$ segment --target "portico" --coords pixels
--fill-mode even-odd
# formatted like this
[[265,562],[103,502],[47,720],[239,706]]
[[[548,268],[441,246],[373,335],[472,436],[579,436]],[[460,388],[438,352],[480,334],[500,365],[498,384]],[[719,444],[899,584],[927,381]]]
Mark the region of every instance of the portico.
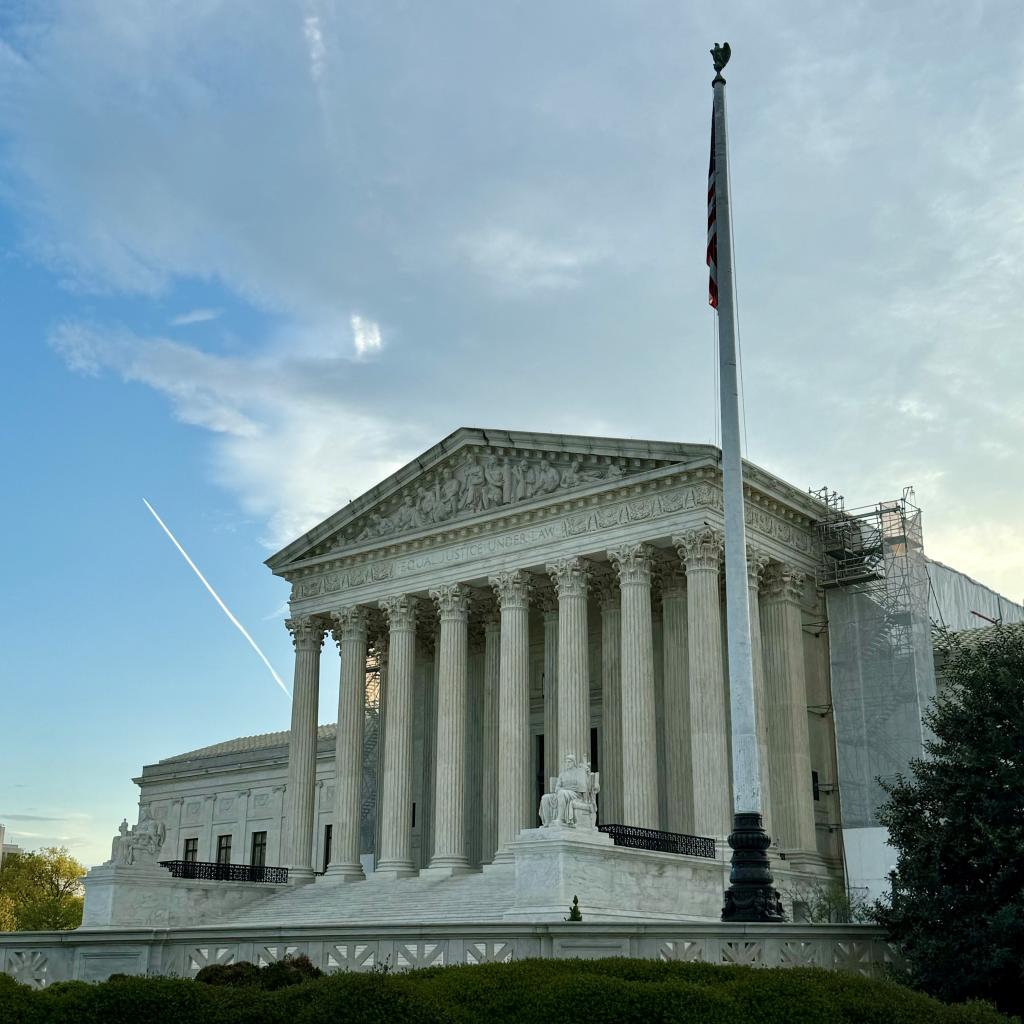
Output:
[[[384,693],[384,755],[378,779],[376,871],[384,877],[457,874],[510,859],[509,844],[537,821],[537,778],[545,782],[569,754],[589,760],[594,729],[602,778],[600,821],[722,838],[731,825],[729,736],[723,644],[722,499],[717,450],[706,446],[461,429],[267,562],[293,585],[289,620],[296,656],[287,798],[289,875],[300,882],[314,877],[313,767],[320,646],[329,630],[340,651],[334,836],[329,874],[359,880],[358,807],[366,655],[371,645],[387,653]],[[751,465],[745,468],[756,686],[769,817],[779,849],[806,859],[818,856],[804,664],[804,579],[814,569],[813,499]],[[411,837],[417,821],[421,839],[415,860]]]

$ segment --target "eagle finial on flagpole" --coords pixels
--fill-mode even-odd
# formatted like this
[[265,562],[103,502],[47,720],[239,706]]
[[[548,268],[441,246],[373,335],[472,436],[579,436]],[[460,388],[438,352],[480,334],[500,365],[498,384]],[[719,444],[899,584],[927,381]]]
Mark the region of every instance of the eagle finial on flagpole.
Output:
[[710,52],[713,58],[713,62],[716,73],[716,80],[721,79],[721,72],[727,64],[731,55],[731,47],[727,41],[722,44],[715,44]]

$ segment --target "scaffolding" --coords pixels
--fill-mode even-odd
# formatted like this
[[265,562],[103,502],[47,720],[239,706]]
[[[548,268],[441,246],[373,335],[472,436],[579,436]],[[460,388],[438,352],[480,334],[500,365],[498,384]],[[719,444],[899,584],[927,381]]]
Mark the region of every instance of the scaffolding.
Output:
[[382,658],[377,645],[373,645],[367,659],[365,679],[365,699],[361,796],[360,843],[361,854],[373,853],[377,846],[377,780],[381,770],[382,744],[381,672]]
[[826,596],[842,820],[845,828],[877,827],[877,811],[885,796],[880,784],[907,772],[911,759],[922,757],[925,728],[922,717],[935,693],[928,600],[929,582],[922,541],[921,516],[911,488],[906,488],[901,498],[847,511],[842,496],[825,488],[813,493],[827,508],[817,527],[822,556],[817,579]]

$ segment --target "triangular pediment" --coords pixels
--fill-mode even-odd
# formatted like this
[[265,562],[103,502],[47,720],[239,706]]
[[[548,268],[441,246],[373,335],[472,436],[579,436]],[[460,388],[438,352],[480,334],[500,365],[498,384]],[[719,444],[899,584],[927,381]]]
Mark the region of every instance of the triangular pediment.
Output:
[[278,574],[307,559],[339,554],[440,530],[479,518],[488,518],[591,489],[620,486],[623,480],[669,466],[715,460],[718,451],[710,446],[631,440],[461,428],[267,561]]

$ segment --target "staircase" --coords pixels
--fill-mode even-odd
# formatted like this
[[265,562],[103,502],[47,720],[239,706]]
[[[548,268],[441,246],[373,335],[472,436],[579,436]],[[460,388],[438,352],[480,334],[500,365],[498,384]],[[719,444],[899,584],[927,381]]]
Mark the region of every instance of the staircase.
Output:
[[222,922],[203,923],[253,924],[281,926],[308,924],[339,925],[422,924],[471,922],[475,923],[498,922],[513,903],[513,874],[478,873],[449,878],[436,879],[414,877],[398,880],[374,880],[372,876],[363,882],[342,882],[323,875],[310,884],[277,892],[258,903],[234,912]]

